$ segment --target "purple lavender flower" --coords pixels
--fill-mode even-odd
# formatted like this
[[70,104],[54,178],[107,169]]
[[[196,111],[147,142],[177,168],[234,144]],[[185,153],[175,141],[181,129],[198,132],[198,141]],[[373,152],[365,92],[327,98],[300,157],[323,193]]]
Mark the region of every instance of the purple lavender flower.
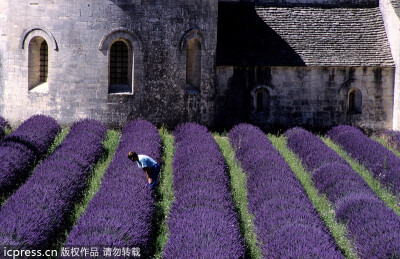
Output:
[[61,129],[57,122],[50,117],[42,115],[34,115],[23,123],[12,133],[6,137],[4,139],[0,144],[0,196],[6,195],[12,191],[16,186],[24,181],[28,176],[33,166],[37,160],[43,157]]
[[113,159],[103,177],[101,188],[89,204],[88,208],[71,231],[66,243],[67,246],[86,245],[118,246],[123,247],[139,247],[141,254],[148,254],[150,247],[150,239],[155,211],[154,200],[151,194],[150,188],[146,185],[147,182],[145,174],[127,156],[130,151],[135,151],[140,154],[145,154],[150,156],[158,162],[161,162],[161,139],[157,130],[150,122],[142,120],[135,120],[125,125],[121,133],[120,142]]
[[49,147],[53,142],[55,137],[61,130],[61,128],[56,121],[52,118],[48,116],[42,115],[34,115],[27,120],[22,123],[18,128],[4,139],[2,145],[6,145],[10,142],[15,142],[23,144],[33,151],[38,158],[43,157],[46,153]]
[[395,155],[375,140],[369,138],[360,131],[354,128],[348,128],[351,126],[346,126],[347,130],[342,132],[341,129],[345,126],[338,126],[329,131],[327,134],[332,140],[338,144],[355,159],[373,173],[374,177],[380,181],[384,185],[392,190],[396,195],[400,195],[400,182],[395,180],[400,178],[400,158]]
[[[249,124],[241,124],[236,126],[229,132],[228,136],[232,145],[236,151],[236,157],[240,162],[243,169],[247,175],[248,203],[249,212],[253,214],[257,236],[264,258],[343,258],[328,230],[319,217],[300,183],[283,158],[261,130]],[[301,130],[298,128],[290,132],[294,133]],[[297,149],[302,148],[298,145]]]
[[225,170],[226,166],[217,144],[206,128],[195,123],[184,123],[177,127],[174,133],[176,150],[173,163],[174,188],[175,200],[172,206],[168,223],[170,235],[164,249],[164,258],[243,258],[245,252],[244,243],[239,231],[239,225],[230,192],[229,179]]
[[399,151],[400,151],[400,131],[394,130],[387,130],[382,133],[382,137],[384,137],[392,147]]
[[[312,175],[312,179],[316,187],[321,194],[325,194],[328,199],[335,204],[336,218],[347,225],[349,238],[353,241],[356,247],[356,251],[361,258],[397,258],[400,254],[400,218],[381,201],[376,196],[361,176],[356,172],[335,152],[324,144],[322,140],[311,133],[301,129],[295,129],[287,132],[287,136],[288,146],[301,158],[304,165]],[[349,126],[340,126],[327,133],[334,140],[343,141],[346,139],[347,143],[343,142],[345,146],[357,146],[362,141],[366,142],[369,140],[364,138],[362,132]],[[314,160],[320,160],[322,156],[324,159],[325,163],[314,162]],[[367,149],[364,153],[370,153]]]
[[[57,235],[62,231],[75,204],[80,198],[85,187],[93,165],[100,157],[104,150],[102,143],[103,139],[99,138],[95,139],[91,137],[81,134],[75,130],[75,127],[81,127],[80,123],[76,123],[66,137],[64,141],[54,152],[54,153],[37,166],[32,176],[27,180],[25,184],[12,195],[5,204],[0,211],[0,236],[4,241],[3,245],[13,245],[17,243],[19,248],[46,248],[51,247],[52,243]],[[84,122],[85,128],[90,128],[92,124],[95,128],[99,126],[99,122],[92,120],[87,120]],[[106,127],[103,125],[100,131],[101,135],[105,137]],[[72,149],[70,143],[74,144]],[[22,138],[22,134],[17,135]]]

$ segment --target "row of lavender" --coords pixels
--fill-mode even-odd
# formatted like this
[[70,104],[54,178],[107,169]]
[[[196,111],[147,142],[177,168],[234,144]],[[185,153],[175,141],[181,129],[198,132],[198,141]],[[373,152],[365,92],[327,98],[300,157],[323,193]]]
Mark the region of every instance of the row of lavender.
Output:
[[165,246],[163,258],[243,258],[245,254],[244,243],[239,230],[239,225],[230,192],[229,181],[223,157],[214,139],[205,127],[192,123],[187,123],[179,125],[174,133],[176,150],[173,162],[173,182],[175,197],[168,222],[169,232],[169,238]]
[[349,126],[345,126],[341,125],[334,128],[327,133],[327,136],[340,145],[346,151],[359,162],[365,166],[381,183],[392,190],[396,195],[400,195],[400,158],[395,155],[375,140],[369,138],[356,128]]
[[150,248],[150,239],[155,211],[154,200],[148,187],[145,175],[127,156],[130,151],[135,151],[139,154],[146,154],[153,158],[157,161],[161,161],[161,139],[157,130],[150,122],[139,120],[135,120],[126,125],[121,132],[120,142],[113,159],[103,177],[101,188],[91,201],[86,211],[72,230],[68,238],[66,245],[68,246],[97,245],[139,248],[142,254],[147,254]]
[[319,217],[299,181],[284,159],[260,129],[247,124],[240,124],[232,129],[228,136],[232,145],[236,151],[236,156],[247,176],[248,202],[248,210],[255,216],[254,221],[259,243],[262,247],[263,257],[268,258],[279,258],[283,257],[298,258],[343,258],[328,230]]
[[379,199],[357,172],[353,171],[346,161],[330,148],[319,138],[306,130],[298,128],[293,128],[285,133],[288,146],[300,157],[305,168],[311,173],[312,179],[320,194],[323,194],[335,205],[336,217],[339,221],[346,224],[349,232],[349,237],[355,245],[356,251],[361,258],[397,258],[400,254],[400,218]]
[[[15,245],[21,248],[48,248],[52,246],[54,241],[65,225],[75,204],[79,199],[85,187],[93,166],[101,156],[104,150],[103,143],[107,129],[102,123],[92,120],[82,120],[74,124],[63,142],[53,153],[37,166],[31,177],[27,180],[25,184],[12,195],[0,210],[0,243],[6,245]],[[33,130],[32,126],[29,130]]]
[[42,115],[36,115],[31,117],[20,125],[14,132],[4,138],[0,145],[0,196],[8,195],[16,186],[24,181],[28,176],[34,164],[45,155],[48,149],[53,142],[56,136],[61,130],[61,128],[55,120],[50,117]]

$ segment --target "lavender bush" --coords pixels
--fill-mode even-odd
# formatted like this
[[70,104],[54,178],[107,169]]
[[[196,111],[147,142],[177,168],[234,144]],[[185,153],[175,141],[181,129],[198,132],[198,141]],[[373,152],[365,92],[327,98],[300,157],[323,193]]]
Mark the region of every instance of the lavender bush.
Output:
[[48,116],[42,115],[34,115],[27,120],[22,123],[18,128],[4,139],[4,145],[7,145],[7,143],[14,142],[20,143],[25,145],[34,152],[37,157],[40,158],[47,153],[48,148],[53,142],[55,137],[61,130],[61,128],[56,121],[52,118]]
[[53,118],[42,115],[35,115],[24,122],[12,133],[6,137],[4,139],[0,144],[0,196],[6,195],[8,193],[26,178],[37,160],[43,157],[61,129],[57,122]]
[[[19,248],[49,248],[54,240],[61,231],[66,223],[75,204],[81,196],[91,172],[91,168],[101,156],[104,150],[102,143],[107,129],[105,126],[96,121],[87,119],[74,124],[63,142],[54,152],[54,153],[37,166],[33,174],[22,187],[15,192],[9,199],[2,208],[0,212],[0,238],[12,241],[3,245],[11,245],[17,243]],[[82,134],[75,128],[81,128],[83,124],[85,128],[91,129],[94,134]]]
[[383,132],[382,135],[388,142],[392,147],[399,151],[400,151],[400,131],[394,130],[387,130]]
[[255,216],[254,221],[259,243],[262,247],[263,257],[268,258],[343,258],[328,231],[318,215],[300,183],[283,158],[261,130],[251,125],[245,124],[239,124],[229,132],[228,136],[232,145],[236,151],[236,156],[247,175],[248,203],[249,212]]
[[152,224],[155,214],[154,200],[151,194],[150,188],[146,185],[147,181],[146,177],[142,170],[137,167],[136,163],[129,160],[127,156],[130,151],[135,151],[139,154],[145,154],[153,158],[159,163],[161,159],[161,139],[157,130],[150,122],[142,120],[133,120],[122,129],[120,142],[113,159],[103,177],[101,188],[88,205],[87,209],[72,230],[66,242],[66,246],[87,245],[118,246],[123,247],[139,247],[142,254],[147,254],[149,250],[150,246],[149,242],[152,229]]
[[186,123],[178,126],[174,133],[176,150],[173,163],[173,169],[175,201],[173,203],[168,222],[169,232],[169,238],[165,246],[163,258],[243,258],[245,253],[244,242],[239,231],[239,225],[230,192],[229,178],[225,170],[224,158],[220,152],[217,144],[205,127],[192,123]]
[[[305,130],[299,128],[295,128],[286,132],[288,146],[301,158],[304,165],[312,175],[312,179],[320,194],[324,194],[335,205],[336,217],[338,220],[346,224],[349,231],[349,237],[355,244],[356,251],[361,258],[397,258],[400,254],[400,218],[380,200],[376,196],[361,176],[356,172],[335,152],[327,146],[320,138]],[[340,136],[340,129],[345,131],[341,134],[363,134],[358,130],[345,125],[338,128],[334,128],[328,135],[332,136],[336,134]],[[325,158],[326,163],[322,164],[314,162],[321,157]],[[358,141],[355,139],[348,139],[348,141]]]
[[400,158],[395,155],[389,150],[376,141],[369,138],[360,131],[354,128],[345,130],[343,130],[343,127],[351,128],[349,126],[338,126],[329,131],[326,135],[343,148],[347,152],[360,163],[364,165],[367,169],[373,173],[374,177],[378,179],[381,183],[393,191],[396,195],[400,195]]

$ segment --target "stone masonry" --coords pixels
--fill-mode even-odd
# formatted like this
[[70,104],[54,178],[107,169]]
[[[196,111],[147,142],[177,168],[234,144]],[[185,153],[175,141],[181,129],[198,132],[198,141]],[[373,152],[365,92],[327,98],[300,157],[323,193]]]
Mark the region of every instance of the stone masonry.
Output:
[[[171,129],[181,122],[195,121],[217,129],[227,129],[240,122],[254,123],[268,130],[299,126],[318,129],[325,129],[341,123],[351,124],[370,130],[380,130],[386,128],[400,128],[400,74],[399,69],[400,7],[395,0],[172,0],[0,0],[0,115],[16,125],[36,113],[51,115],[62,124],[69,124],[78,119],[88,117],[101,120],[111,127],[120,127],[133,118],[145,118],[158,126],[165,125]],[[119,40],[127,46],[127,85],[111,85],[111,73],[116,61],[112,61],[111,48]],[[44,40],[48,45],[48,53],[41,44]]]
[[[65,125],[79,118],[90,117],[106,122],[109,126],[122,126],[126,121],[136,117],[146,118],[159,125],[163,124],[171,126],[186,120],[193,120],[208,124],[213,119],[214,103],[215,58],[217,31],[217,2],[212,0],[131,0],[127,1],[115,0],[63,0],[59,1],[49,0],[1,0],[0,5],[0,53],[1,59],[0,102],[1,114],[14,124],[21,122],[33,114],[40,113],[51,115]],[[108,37],[115,39],[128,37],[132,40],[134,61],[133,84],[133,94],[108,94],[108,49],[100,49],[99,45]],[[43,37],[49,44],[48,84],[40,89],[28,91],[28,41],[37,35]],[[185,86],[186,46],[188,37],[198,37],[201,42],[201,87],[198,93],[187,93]]]
[[[347,4],[335,6],[319,6],[324,1],[313,1],[313,5],[304,6],[306,1],[286,1],[283,6],[269,1],[257,1],[265,4],[233,3],[220,3],[217,54],[217,83],[218,87],[217,116],[225,115],[226,120],[220,122],[220,126],[228,128],[241,121],[246,121],[268,129],[282,129],[295,126],[317,129],[326,129],[339,124],[349,124],[375,131],[386,128],[391,128],[393,124],[394,86],[395,67],[385,29],[383,18],[377,3],[373,1],[366,2],[366,7],[359,7],[360,2],[352,2],[356,6],[347,6],[351,1],[342,1]],[[268,92],[260,100],[268,103],[269,108],[261,110],[257,108],[257,91]],[[352,92],[359,93],[359,107],[353,111],[350,96]],[[226,108],[231,104],[231,109]]]

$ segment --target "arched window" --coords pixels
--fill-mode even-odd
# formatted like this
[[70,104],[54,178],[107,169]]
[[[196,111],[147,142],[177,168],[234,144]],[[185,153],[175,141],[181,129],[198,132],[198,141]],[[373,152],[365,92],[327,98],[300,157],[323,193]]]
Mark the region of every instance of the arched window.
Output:
[[39,36],[32,38],[29,44],[29,48],[28,61],[29,59],[28,68],[28,89],[30,90],[42,84],[47,82],[48,76],[48,63],[49,59],[48,54],[48,45],[45,39]]
[[122,40],[118,40],[111,45],[109,57],[109,93],[123,93],[132,92],[132,71],[133,61],[129,44]]
[[201,79],[201,45],[200,41],[196,38],[192,38],[194,39],[189,40],[187,44],[187,48],[186,71],[186,82],[189,86],[190,88],[194,90],[198,90],[200,89]]
[[256,102],[255,107],[257,112],[262,113],[266,113],[264,114],[269,115],[270,101],[270,94],[268,90],[264,88],[261,88],[256,91]]
[[362,94],[360,90],[356,88],[353,88],[349,90],[348,95],[348,111],[349,113],[360,114],[362,113]]

